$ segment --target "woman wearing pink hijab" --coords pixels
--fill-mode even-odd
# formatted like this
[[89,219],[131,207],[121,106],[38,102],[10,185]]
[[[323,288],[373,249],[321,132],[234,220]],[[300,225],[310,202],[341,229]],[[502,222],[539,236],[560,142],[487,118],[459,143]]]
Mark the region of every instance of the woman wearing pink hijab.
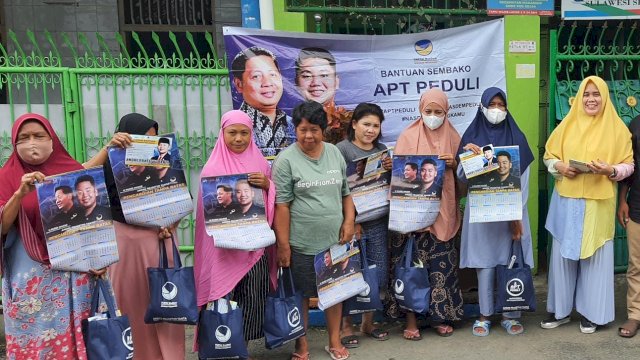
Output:
[[[275,246],[254,251],[233,250],[214,247],[215,239],[206,233],[205,227],[202,192],[200,192],[197,203],[194,274],[196,282],[197,302],[198,306],[204,306],[208,303],[221,298],[231,293],[231,297],[242,309],[245,341],[254,340],[263,337],[264,306],[270,283],[273,289],[276,283],[276,268]],[[201,177],[219,176],[248,173],[248,183],[263,190],[267,220],[271,226],[273,220],[275,199],[275,186],[271,180],[271,168],[253,140],[251,119],[243,111],[233,110],[222,115],[221,127],[216,145],[201,173]]]

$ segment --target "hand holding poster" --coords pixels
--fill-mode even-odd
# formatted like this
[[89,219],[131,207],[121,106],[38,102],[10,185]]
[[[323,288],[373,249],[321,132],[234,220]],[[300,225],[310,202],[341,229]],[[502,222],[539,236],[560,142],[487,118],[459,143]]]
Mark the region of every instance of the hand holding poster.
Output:
[[352,297],[364,291],[368,291],[368,286],[363,277],[361,270],[361,265],[359,257],[355,256],[351,256],[340,262],[333,264],[332,262],[330,250],[326,250],[315,256],[314,262],[314,266],[316,274],[316,282],[318,293],[318,307],[323,310]]
[[395,155],[393,159],[392,175],[390,191],[391,197],[389,219],[389,230],[406,233],[426,228],[434,223],[439,213],[442,190],[442,184],[444,180],[445,162],[439,159],[437,155]]
[[124,216],[129,224],[151,227],[166,227],[172,225],[193,211],[193,202],[187,186],[174,133],[159,137],[149,136],[131,135],[133,139],[133,150],[116,147],[109,148],[109,157]]
[[46,177],[44,181],[36,184],[36,188],[42,221],[52,268],[58,270],[85,272],[104,268],[119,260],[116,240],[102,167],[97,167],[58,175]]
[[360,223],[381,218],[387,214],[389,210],[389,202],[388,197],[390,173],[385,170],[382,165],[384,159],[389,156],[387,149],[363,158],[357,159],[347,165],[346,173],[348,183],[357,212],[356,223]]
[[214,238],[214,247],[244,250],[253,250],[266,247],[275,243],[275,234],[268,224],[265,210],[263,190],[248,184],[248,174],[238,174],[225,176],[205,177],[201,178],[201,184],[206,232]]
[[474,178],[469,180],[469,186],[468,205],[470,209],[470,223],[522,220],[522,196],[520,182],[520,159],[518,146],[494,147],[498,166],[497,170]]

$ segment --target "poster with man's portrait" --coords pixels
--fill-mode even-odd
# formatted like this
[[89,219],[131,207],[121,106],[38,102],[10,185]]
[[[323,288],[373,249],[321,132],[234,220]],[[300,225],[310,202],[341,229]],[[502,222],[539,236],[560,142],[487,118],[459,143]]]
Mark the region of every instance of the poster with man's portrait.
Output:
[[413,200],[426,199],[439,200],[441,197],[444,178],[445,164],[443,160],[438,159],[438,155],[395,155],[393,159],[391,186],[391,198],[401,200]]
[[201,189],[206,232],[214,238],[215,247],[249,250],[265,247],[275,243],[275,235],[267,220],[263,190],[250,184],[248,180],[248,174],[236,174],[224,176],[204,177],[201,180]]
[[193,202],[188,188],[176,139],[174,133],[158,136],[132,135],[134,144],[133,148],[109,147],[108,153],[115,183],[119,196],[124,216],[128,223],[148,227],[168,227],[179,221],[193,211]]
[[103,167],[96,167],[47,177],[43,182],[36,183],[36,188],[41,217],[52,268],[60,270],[85,272],[91,269],[100,269],[118,261],[118,253],[109,200],[106,188]]

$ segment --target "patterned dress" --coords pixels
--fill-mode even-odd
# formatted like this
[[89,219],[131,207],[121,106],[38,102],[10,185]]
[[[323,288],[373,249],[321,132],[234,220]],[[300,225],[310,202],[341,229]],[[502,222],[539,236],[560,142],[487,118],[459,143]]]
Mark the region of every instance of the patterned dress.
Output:
[[89,274],[52,270],[45,265],[32,260],[25,251],[22,241],[16,229],[12,228],[6,237],[4,245],[4,264],[2,284],[7,358],[11,360],[48,359],[46,360],[87,359],[81,328],[81,320],[89,315],[93,281]]

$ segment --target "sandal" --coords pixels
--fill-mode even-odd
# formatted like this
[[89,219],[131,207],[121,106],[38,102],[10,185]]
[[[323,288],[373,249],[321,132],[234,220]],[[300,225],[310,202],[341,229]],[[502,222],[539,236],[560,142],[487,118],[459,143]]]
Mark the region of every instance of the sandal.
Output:
[[310,354],[311,353],[307,352],[303,354],[302,355],[295,352],[291,354],[291,360],[309,360],[310,358]]
[[440,324],[435,326],[436,332],[439,336],[444,337],[448,337],[452,335],[453,333],[453,327],[449,325],[445,324]]
[[632,319],[628,319],[622,326],[618,328],[618,335],[625,338],[631,338],[635,336],[640,326],[640,321]]
[[340,341],[343,346],[350,349],[351,348],[358,348],[359,346],[359,340],[357,336],[355,335],[349,335],[341,338]]
[[419,330],[420,329],[412,330],[405,329],[404,331],[403,329],[403,335],[404,339],[413,341],[417,341],[422,340],[422,337]]
[[331,348],[327,345],[326,347],[325,345],[325,351],[330,355],[331,359],[336,360],[343,360],[348,359],[350,355],[346,347],[343,347],[339,349],[337,348]]
[[371,337],[376,340],[380,341],[384,341],[389,339],[388,334],[388,332],[377,328],[375,328],[370,333],[362,332],[365,334]]
[[[517,335],[523,333],[524,329],[524,328],[521,323],[517,320],[513,319],[503,319],[501,322],[501,326],[506,330],[509,335]],[[514,330],[513,327],[517,327],[515,326],[519,326],[519,330]]]
[[491,321],[487,320],[479,321],[481,320],[475,320],[474,325],[473,323],[472,331],[473,335],[482,337],[490,335],[489,334],[491,325]]

